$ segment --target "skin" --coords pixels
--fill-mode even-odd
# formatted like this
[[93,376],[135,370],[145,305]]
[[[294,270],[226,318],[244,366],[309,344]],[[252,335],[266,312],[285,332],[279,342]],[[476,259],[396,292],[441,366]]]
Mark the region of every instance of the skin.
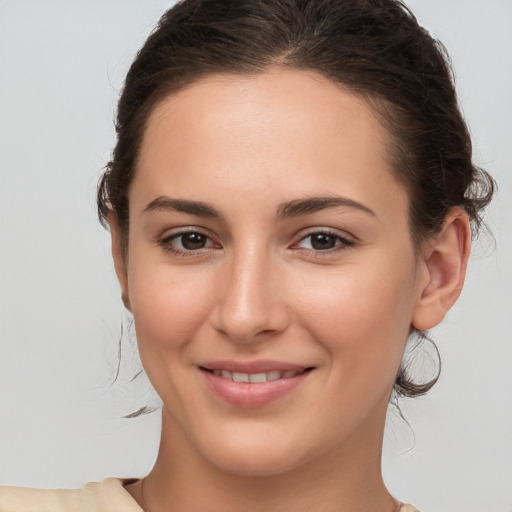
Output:
[[[110,215],[114,260],[126,305],[133,312],[142,364],[163,402],[161,448],[154,468],[144,481],[144,501],[140,481],[127,487],[138,502],[155,512],[162,510],[185,511],[233,510],[356,511],[393,511],[394,503],[382,480],[380,464],[385,415],[392,387],[412,328],[428,329],[440,322],[461,291],[470,241],[468,217],[457,207],[448,214],[442,231],[416,251],[410,236],[408,196],[394,177],[386,148],[390,139],[366,101],[312,72],[274,69],[255,77],[212,75],[161,101],[149,117],[133,184],[129,190],[130,220],[127,256],[123,255],[115,215]],[[225,403],[209,390],[200,363],[217,359],[242,361],[277,360],[314,368],[295,390],[262,407],[244,408]],[[290,205],[311,197],[344,199],[309,211],[291,211]],[[177,205],[161,198],[206,203],[218,216]],[[179,234],[186,230],[204,235],[205,246],[190,250],[182,246],[192,240]],[[314,233],[325,233],[324,246],[314,245]]]

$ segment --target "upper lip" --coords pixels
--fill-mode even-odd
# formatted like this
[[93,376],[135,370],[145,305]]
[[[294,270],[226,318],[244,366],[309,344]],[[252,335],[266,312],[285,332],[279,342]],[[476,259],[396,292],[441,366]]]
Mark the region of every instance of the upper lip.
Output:
[[303,365],[286,362],[270,360],[260,360],[241,362],[243,361],[225,360],[203,361],[197,366],[209,370],[226,370],[232,372],[248,373],[248,374],[269,372],[272,371],[294,371],[298,372],[312,367],[312,365]]

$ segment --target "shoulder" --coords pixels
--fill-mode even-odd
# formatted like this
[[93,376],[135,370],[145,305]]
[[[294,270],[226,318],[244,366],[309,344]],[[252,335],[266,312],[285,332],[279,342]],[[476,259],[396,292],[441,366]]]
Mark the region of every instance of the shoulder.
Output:
[[60,489],[54,490],[25,488],[21,487],[0,487],[0,512],[142,512],[140,508],[123,486],[123,480],[115,478],[107,478],[101,482],[89,483],[80,489]]
[[399,512],[420,512],[420,511],[411,505],[405,504],[403,504],[400,509]]
[[19,487],[0,487],[0,512],[33,512],[68,511],[70,512],[81,511],[80,502],[80,490],[55,490],[35,489]]

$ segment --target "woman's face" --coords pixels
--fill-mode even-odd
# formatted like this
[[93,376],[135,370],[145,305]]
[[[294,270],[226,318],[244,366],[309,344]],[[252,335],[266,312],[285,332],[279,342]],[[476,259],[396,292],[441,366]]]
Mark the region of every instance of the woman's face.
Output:
[[425,281],[423,266],[418,263],[410,237],[407,194],[391,173],[387,136],[367,103],[313,72],[277,70],[254,77],[213,75],[158,103],[148,122],[133,184],[129,190],[130,222],[126,271],[120,278],[134,318],[142,362],[163,403],[164,435],[181,439],[181,448],[202,460],[229,471],[257,475],[278,474],[314,460],[379,449],[386,408]]

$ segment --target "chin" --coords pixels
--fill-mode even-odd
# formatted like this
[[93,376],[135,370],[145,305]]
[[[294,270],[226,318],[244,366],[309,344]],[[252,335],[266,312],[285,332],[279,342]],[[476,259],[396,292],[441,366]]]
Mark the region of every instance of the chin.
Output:
[[306,463],[310,458],[305,451],[300,449],[302,442],[294,442],[288,435],[285,439],[281,436],[266,435],[257,436],[248,434],[223,438],[216,445],[209,444],[205,447],[208,453],[203,452],[207,459],[220,470],[235,475],[255,477],[269,477],[281,475],[294,470]]
[[228,457],[224,456],[219,460],[212,460],[216,467],[222,471],[230,474],[245,477],[257,477],[261,478],[270,477],[274,477],[288,473],[301,466],[300,461],[293,457],[277,457],[274,455],[266,456],[260,452],[256,455],[240,454],[234,454]]

